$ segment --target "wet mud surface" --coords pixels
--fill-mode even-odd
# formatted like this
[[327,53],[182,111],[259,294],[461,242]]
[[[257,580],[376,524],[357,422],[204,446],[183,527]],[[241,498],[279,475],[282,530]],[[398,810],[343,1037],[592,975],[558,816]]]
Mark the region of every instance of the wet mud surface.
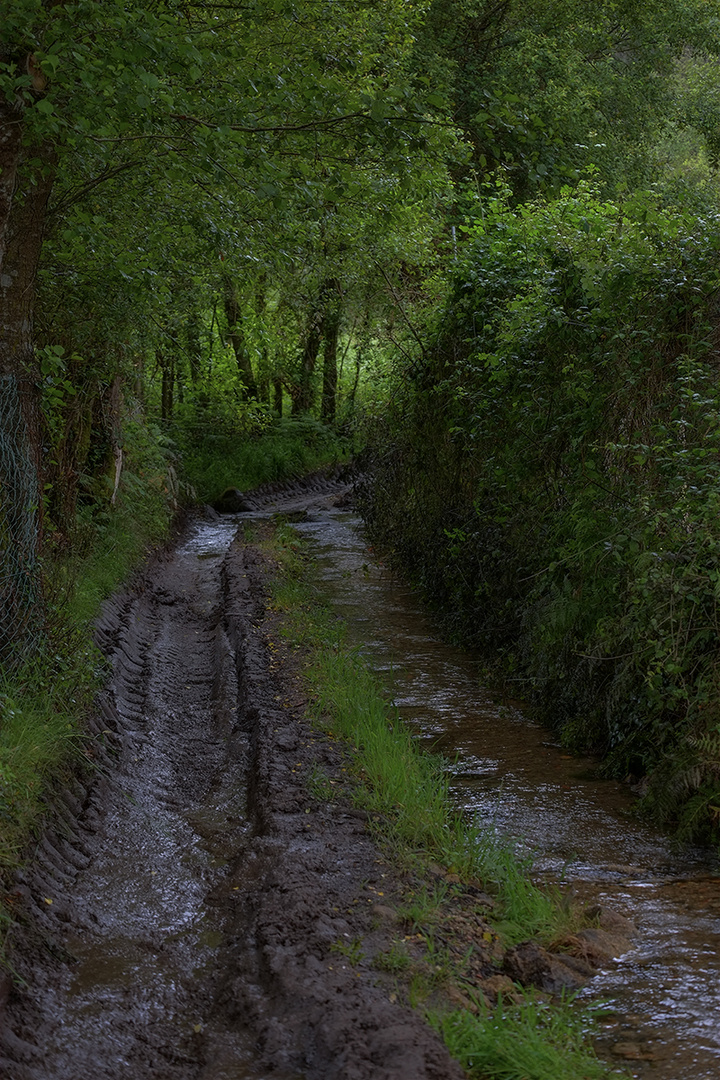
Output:
[[[265,593],[270,568],[260,551],[237,537],[238,519],[211,516],[188,524],[177,542],[105,607],[97,637],[112,666],[112,677],[100,703],[89,747],[94,766],[54,799],[49,828],[12,893],[18,922],[12,936],[12,962],[19,978],[0,993],[0,1074],[7,1080],[259,1080],[453,1080],[464,1075],[428,1026],[395,999],[373,969],[350,964],[342,945],[360,938],[380,951],[391,942],[390,914],[379,901],[393,876],[368,836],[366,817],[347,800],[316,802],[306,781],[314,765],[342,784],[342,754],[303,719],[306,704],[294,673],[301,659],[281,641]],[[337,480],[322,480],[264,493],[253,504],[260,514],[328,506],[346,490]]]

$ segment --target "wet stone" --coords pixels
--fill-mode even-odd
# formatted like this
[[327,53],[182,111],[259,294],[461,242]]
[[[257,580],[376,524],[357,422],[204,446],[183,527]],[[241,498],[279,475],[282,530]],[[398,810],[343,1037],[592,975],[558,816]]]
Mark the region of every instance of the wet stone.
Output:
[[565,991],[579,990],[593,973],[592,967],[573,957],[560,957],[549,952],[535,942],[525,942],[506,951],[503,968],[512,979],[524,986],[532,986],[557,996]]
[[586,917],[592,921],[596,921],[601,929],[611,934],[616,934],[626,938],[631,938],[638,933],[637,927],[631,919],[604,905],[595,905],[587,910]]
[[384,922],[391,924],[398,924],[401,920],[399,915],[396,910],[386,905],[376,904],[372,906],[371,911],[374,916]]
[[581,930],[575,935],[575,939],[578,943],[580,955],[597,966],[621,956],[633,947],[629,938],[597,928],[590,927]]

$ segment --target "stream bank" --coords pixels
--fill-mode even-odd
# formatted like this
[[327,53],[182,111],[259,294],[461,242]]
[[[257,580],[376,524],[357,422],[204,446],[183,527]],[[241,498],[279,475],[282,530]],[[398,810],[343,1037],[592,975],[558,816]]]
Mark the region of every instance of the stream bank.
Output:
[[580,1004],[606,1003],[597,1048],[602,1057],[647,1080],[715,1080],[720,1073],[720,866],[715,852],[676,844],[634,814],[634,798],[627,786],[598,776],[598,762],[568,754],[545,729],[528,719],[518,702],[489,693],[482,681],[482,658],[441,641],[414,593],[389,569],[369,554],[359,521],[351,513],[309,513],[296,527],[310,544],[329,602],[347,623],[349,639],[379,676],[420,744],[444,755],[457,805],[502,835],[520,838],[522,850],[533,858],[533,875],[551,886],[561,886],[570,900],[585,907],[607,907],[634,921],[640,934],[614,961],[604,962],[580,994]]

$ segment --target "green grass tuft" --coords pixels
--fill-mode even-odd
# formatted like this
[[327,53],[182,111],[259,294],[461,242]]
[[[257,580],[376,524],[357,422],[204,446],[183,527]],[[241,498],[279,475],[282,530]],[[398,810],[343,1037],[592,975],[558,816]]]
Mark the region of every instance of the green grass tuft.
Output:
[[84,738],[81,721],[99,684],[99,659],[94,649],[76,634],[67,642],[65,650],[55,652],[49,649],[13,673],[0,678],[0,868],[11,869],[16,865],[27,842],[45,808],[43,799],[47,783],[65,774],[77,761],[82,752]]
[[510,1006],[500,1003],[495,1010],[476,1015],[464,1010],[429,1017],[430,1021],[442,1036],[450,1052],[461,1064],[472,1078],[480,1080],[600,1080],[608,1075],[608,1068],[589,1051],[581,1022],[565,1008],[556,1005],[550,1006],[529,998],[518,1005]]

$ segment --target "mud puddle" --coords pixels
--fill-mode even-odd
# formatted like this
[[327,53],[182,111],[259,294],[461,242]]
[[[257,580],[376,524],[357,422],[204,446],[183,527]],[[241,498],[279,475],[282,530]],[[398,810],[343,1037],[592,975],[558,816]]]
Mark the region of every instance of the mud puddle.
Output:
[[641,930],[634,948],[592,979],[580,999],[607,1002],[608,1014],[597,1048],[600,1054],[638,1077],[667,1080],[714,1079],[720,1075],[720,866],[715,858],[695,849],[674,850],[665,837],[631,817],[632,797],[624,786],[595,778],[593,761],[573,758],[549,742],[548,732],[527,720],[514,702],[499,704],[483,691],[476,660],[470,655],[440,642],[411,592],[369,556],[353,515],[319,513],[295,527],[311,542],[333,606],[347,621],[353,638],[376,671],[383,673],[400,711],[417,732],[418,738],[452,760],[453,789],[460,804],[534,853],[536,875],[561,886],[588,902],[602,902],[632,918]]
[[[369,935],[383,948],[385,932],[367,905],[365,889],[378,885],[386,869],[367,836],[364,819],[348,805],[318,805],[309,797],[304,777],[315,764],[340,771],[340,754],[304,724],[304,702],[264,601],[268,567],[259,551],[235,538],[241,519],[212,517],[192,523],[178,543],[105,607],[97,636],[114,669],[96,723],[95,768],[56,796],[52,828],[44,835],[13,896],[19,919],[11,941],[13,962],[19,978],[0,1014],[0,1074],[7,1080],[402,1080],[451,1080],[462,1075],[434,1034],[411,1012],[392,1002],[371,971],[356,971],[333,951],[338,942]],[[264,494],[255,500],[257,516],[326,507],[346,489],[337,481],[321,479]]]
[[[104,700],[105,732],[110,751],[99,766],[103,777],[81,796],[85,804],[78,820],[45,842],[43,863],[28,882],[27,897],[46,943],[68,962],[49,972],[34,966],[25,973],[31,995],[21,1031],[8,1040],[22,1060],[7,1066],[8,1074],[32,1077],[189,1075],[212,990],[197,972],[211,967],[223,934],[223,920],[207,901],[229,855],[235,854],[247,828],[244,761],[247,752],[242,735],[233,735],[233,716],[237,708],[237,685],[222,616],[220,565],[235,531],[234,523],[220,521],[207,528],[197,526],[138,592],[107,605],[98,633],[111,657],[115,674]],[[220,853],[212,839],[220,826],[225,834]],[[42,1039],[29,1038],[34,1028]],[[155,1036],[163,1028],[162,1044]]]

